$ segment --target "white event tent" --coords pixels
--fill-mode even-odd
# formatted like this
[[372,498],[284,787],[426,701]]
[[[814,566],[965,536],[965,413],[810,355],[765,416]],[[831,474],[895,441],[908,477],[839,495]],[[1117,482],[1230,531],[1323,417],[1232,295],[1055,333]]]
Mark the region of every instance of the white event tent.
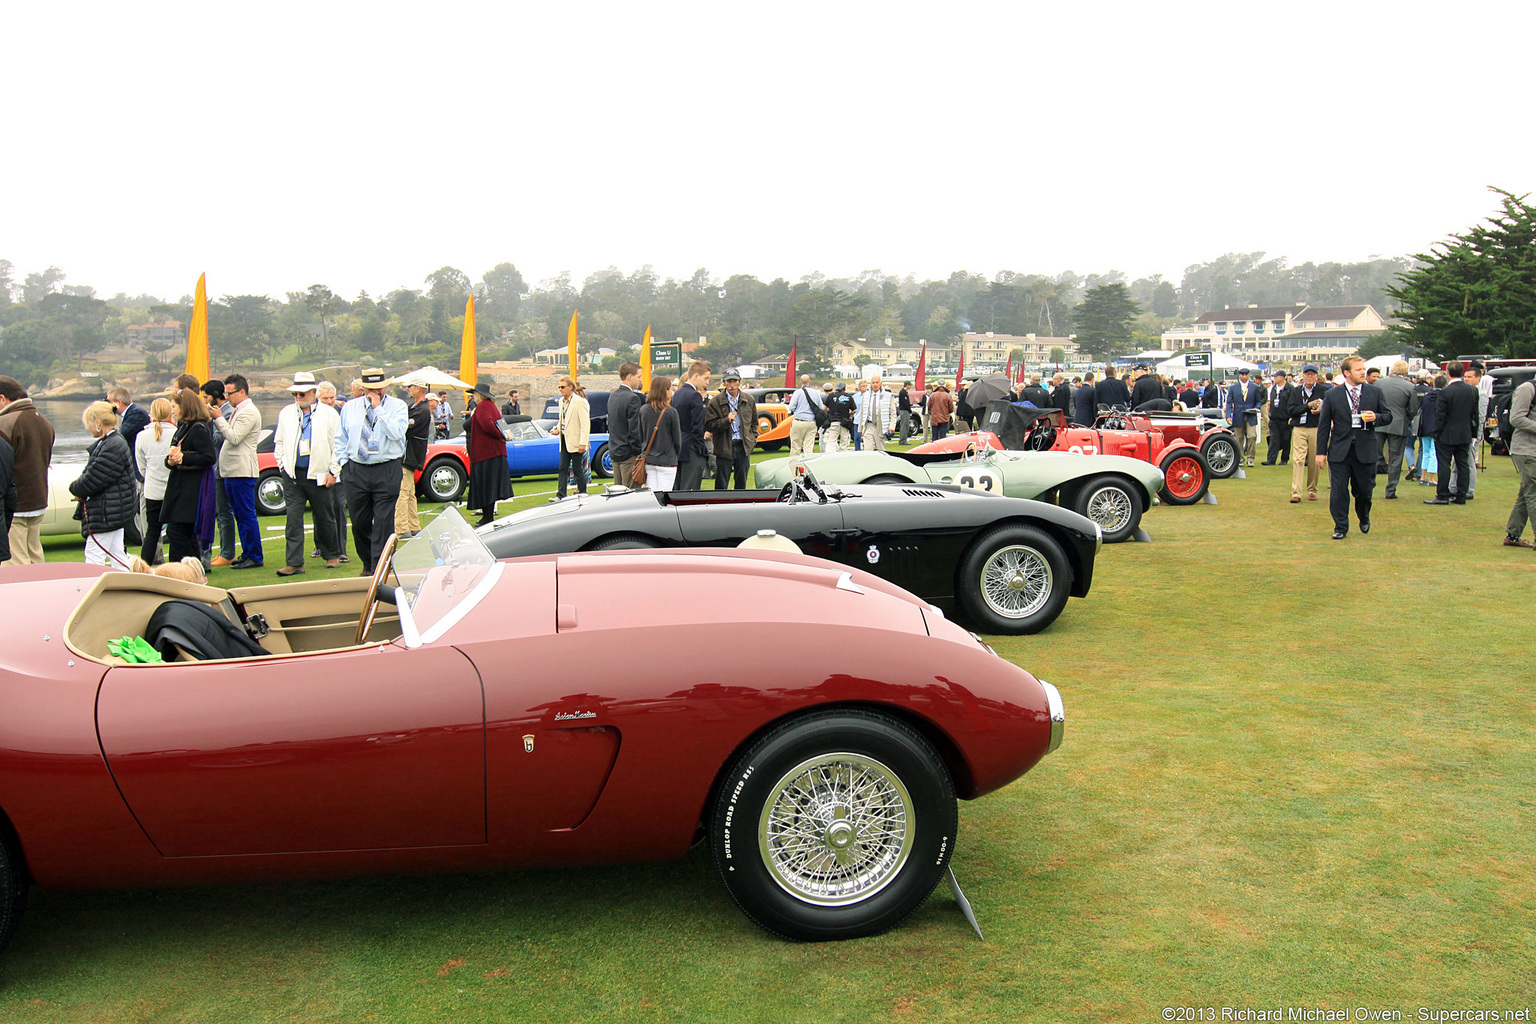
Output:
[[[1224,352],[1210,352],[1210,367],[1195,367],[1197,371],[1208,369],[1234,371],[1243,369],[1254,370],[1258,369],[1258,365]],[[1187,363],[1187,352],[1158,363],[1155,368],[1158,373],[1164,373],[1186,378],[1190,370]]]

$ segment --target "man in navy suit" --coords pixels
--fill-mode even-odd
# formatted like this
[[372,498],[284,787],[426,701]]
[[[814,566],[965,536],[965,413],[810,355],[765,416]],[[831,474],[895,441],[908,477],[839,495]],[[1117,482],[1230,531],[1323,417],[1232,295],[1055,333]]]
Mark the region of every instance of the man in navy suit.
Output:
[[705,427],[704,391],[708,389],[711,372],[710,366],[702,361],[696,361],[691,364],[683,381],[675,390],[671,402],[679,417],[682,443],[674,490],[701,490],[709,453],[704,437]]
[[1329,390],[1323,397],[1318,419],[1316,461],[1320,470],[1326,461],[1330,472],[1330,511],[1334,524],[1333,540],[1345,539],[1348,531],[1349,494],[1352,485],[1361,534],[1370,532],[1372,495],[1380,450],[1376,429],[1393,421],[1384,396],[1377,386],[1365,383],[1364,359],[1352,355],[1342,361],[1340,368],[1345,383]]
[[[1463,377],[1473,377],[1472,371],[1465,370],[1459,360],[1447,364],[1446,371],[1453,381],[1442,390],[1436,408],[1433,430],[1437,458],[1441,465],[1436,496],[1424,503],[1433,505],[1464,504],[1469,496],[1469,467],[1471,446],[1482,431],[1478,389]],[[1453,466],[1457,483],[1454,495],[1450,489]]]
[[1229,387],[1227,397],[1227,416],[1232,430],[1239,443],[1242,458],[1248,466],[1253,466],[1255,460],[1260,408],[1263,403],[1263,389],[1250,380],[1248,369],[1239,369],[1239,380]]

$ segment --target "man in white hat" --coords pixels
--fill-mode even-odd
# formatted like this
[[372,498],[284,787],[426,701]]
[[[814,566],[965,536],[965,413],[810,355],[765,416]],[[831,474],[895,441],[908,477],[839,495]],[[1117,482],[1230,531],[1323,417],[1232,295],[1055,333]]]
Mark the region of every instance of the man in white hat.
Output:
[[349,514],[352,520],[354,544],[363,563],[361,575],[372,575],[386,540],[394,530],[395,509],[399,496],[409,414],[404,401],[384,393],[390,382],[381,369],[366,369],[358,383],[362,395],[347,402],[341,412],[341,422],[333,447],[336,462],[343,468]]
[[279,411],[274,438],[274,452],[282,478],[286,517],[286,564],[275,574],[285,577],[304,572],[304,515],[306,502],[313,512],[315,544],[329,569],[338,566],[341,551],[331,491],[337,484],[340,468],[334,456],[334,445],[341,418],[333,407],[317,401],[318,385],[312,372],[297,372],[289,389],[295,402]]

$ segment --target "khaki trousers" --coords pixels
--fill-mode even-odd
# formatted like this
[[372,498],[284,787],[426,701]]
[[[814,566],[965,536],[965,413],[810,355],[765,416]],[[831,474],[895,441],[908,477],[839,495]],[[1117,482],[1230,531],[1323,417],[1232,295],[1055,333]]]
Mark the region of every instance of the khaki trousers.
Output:
[[396,504],[395,517],[395,533],[403,538],[406,533],[418,532],[421,527],[419,518],[416,492],[415,473],[413,469],[403,468],[399,497]]
[[1291,441],[1292,483],[1292,497],[1303,498],[1303,484],[1309,494],[1316,494],[1320,471],[1316,465],[1317,445],[1317,426],[1296,426],[1293,431]]
[[794,420],[791,426],[789,438],[789,457],[815,455],[814,449],[817,431],[815,422],[811,420]]
[[613,466],[614,474],[608,486],[608,490],[617,487],[632,488],[636,486],[631,479],[638,457],[621,461],[614,461]]
[[5,562],[6,566],[19,565],[42,564],[46,561],[40,539],[42,516],[18,517],[14,517],[8,536],[11,553],[11,559]]

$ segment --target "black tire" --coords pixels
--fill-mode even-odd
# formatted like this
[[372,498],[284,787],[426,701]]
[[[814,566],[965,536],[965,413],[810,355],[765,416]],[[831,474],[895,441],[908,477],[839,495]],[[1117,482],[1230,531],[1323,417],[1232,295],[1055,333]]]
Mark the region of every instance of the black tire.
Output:
[[7,946],[15,931],[25,907],[28,889],[26,873],[21,859],[4,823],[0,821],[0,951]]
[[604,443],[591,453],[591,471],[593,476],[602,479],[610,479],[613,475],[613,467],[608,443]]
[[275,468],[261,473],[256,491],[256,504],[260,515],[270,516],[285,515],[286,509],[281,472]]
[[467,477],[462,464],[455,456],[443,456],[435,459],[427,465],[418,483],[418,490],[421,497],[428,501],[441,502],[451,502],[460,500],[467,487]]
[[776,440],[772,441],[759,443],[758,447],[767,452],[774,452],[779,451],[787,447],[788,442],[785,440]]
[[912,482],[905,478],[894,474],[879,474],[861,481],[861,483],[868,484],[906,484]]
[[1025,635],[1036,633],[1053,623],[1065,606],[1072,586],[1072,573],[1065,553],[1058,542],[1037,527],[1017,524],[996,526],[977,537],[960,561],[955,591],[965,612],[982,631],[990,634]]
[[[929,742],[911,727],[881,713],[859,709],[831,709],[788,720],[751,742],[722,775],[709,816],[708,835],[715,866],[728,893],[750,919],[770,932],[798,941],[829,941],[874,935],[894,926],[923,904],[941,878],[954,848],[957,828],[956,798],[948,769]],[[796,832],[803,834],[799,848],[793,843]],[[815,785],[815,797],[807,793],[807,782]]]
[[1165,483],[1158,493],[1161,500],[1170,505],[1185,506],[1196,504],[1203,499],[1209,488],[1211,474],[1204,456],[1194,449],[1182,448],[1164,455],[1160,465],[1165,475]]
[[589,545],[585,550],[645,549],[661,547],[659,543],[652,539],[642,535],[629,533],[612,535],[601,539]]
[[1241,465],[1238,443],[1232,435],[1225,433],[1217,433],[1203,440],[1200,449],[1206,460],[1209,470],[1209,476],[1214,479],[1226,479],[1232,477]]
[[1106,543],[1117,543],[1128,539],[1137,528],[1144,510],[1139,490],[1123,477],[1106,475],[1091,478],[1078,487],[1072,497],[1071,508],[1098,523],[1103,531],[1103,538]]

